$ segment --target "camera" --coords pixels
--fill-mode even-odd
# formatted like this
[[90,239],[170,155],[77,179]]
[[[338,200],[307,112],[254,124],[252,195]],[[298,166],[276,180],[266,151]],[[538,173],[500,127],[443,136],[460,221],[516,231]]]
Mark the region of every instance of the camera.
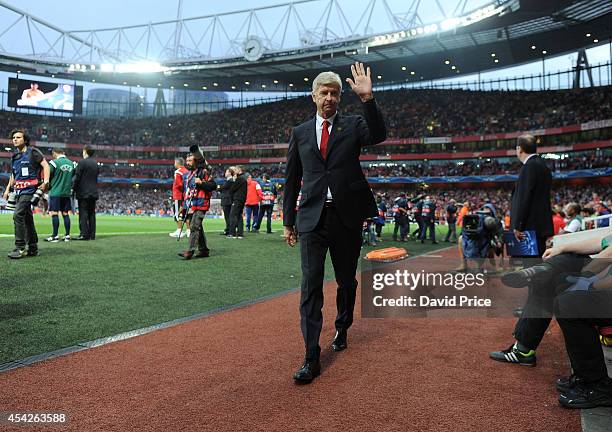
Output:
[[35,207],[35,206],[39,205],[38,204],[42,197],[43,199],[44,191],[40,188],[38,188],[33,195],[31,199],[31,205]]
[[497,255],[501,254],[501,246],[500,235],[502,231],[502,226],[494,208],[491,204],[484,204],[486,205],[474,214],[465,215],[463,219],[462,240],[463,238],[463,252],[464,258],[483,258],[487,256],[492,247]]
[[196,163],[196,168],[203,168],[209,171],[212,169],[204,157],[203,153],[201,149],[198,145],[193,145],[189,147],[189,152],[193,155]]
[[6,210],[13,211],[15,210],[16,202],[16,191],[15,193],[14,191],[9,193],[7,201]]

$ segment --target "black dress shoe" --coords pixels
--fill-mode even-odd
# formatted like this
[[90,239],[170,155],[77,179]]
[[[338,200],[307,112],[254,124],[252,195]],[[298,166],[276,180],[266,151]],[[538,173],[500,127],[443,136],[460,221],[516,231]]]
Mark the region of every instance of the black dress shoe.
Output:
[[605,378],[595,383],[579,383],[572,389],[560,395],[558,399],[560,404],[565,407],[574,409],[578,408],[583,409],[601,407],[612,407],[612,380]]
[[185,250],[187,251],[180,252],[179,251],[178,256],[182,257],[185,260],[191,260],[194,255],[193,251]]
[[567,377],[563,377],[556,380],[556,387],[558,391],[562,393],[566,393],[571,390],[575,388],[583,383],[583,379],[577,376],[572,374],[571,376]]
[[305,360],[302,366],[294,373],[293,377],[297,384],[307,384],[309,383],[320,374],[320,362],[317,358],[317,360]]
[[208,251],[201,251],[192,256],[195,258],[206,258],[210,256],[210,252]]
[[86,241],[90,240],[89,238],[81,236],[76,237],[72,238],[72,240],[82,241]]
[[338,352],[343,350],[347,348],[347,334],[346,330],[339,330],[341,331],[336,331],[336,334],[333,341],[332,342],[332,347],[333,351]]

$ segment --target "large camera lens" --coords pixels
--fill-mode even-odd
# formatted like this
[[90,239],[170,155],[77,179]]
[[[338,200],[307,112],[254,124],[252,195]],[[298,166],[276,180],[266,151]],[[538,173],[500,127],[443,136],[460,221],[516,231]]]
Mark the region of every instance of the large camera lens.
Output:
[[44,193],[42,189],[38,188],[36,191],[33,195],[31,199],[31,205],[33,206],[37,206]]

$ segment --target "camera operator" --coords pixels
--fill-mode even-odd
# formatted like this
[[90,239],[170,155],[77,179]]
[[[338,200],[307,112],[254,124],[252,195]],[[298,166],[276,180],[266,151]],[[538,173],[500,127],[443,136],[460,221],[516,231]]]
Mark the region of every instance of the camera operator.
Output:
[[206,162],[203,157],[195,157],[201,156],[201,152],[198,154],[189,154],[186,159],[186,166],[189,171],[184,176],[184,214],[191,216],[189,243],[188,249],[177,254],[186,260],[189,260],[195,256],[197,258],[204,258],[210,256],[210,251],[207,245],[206,238],[203,227],[203,221],[206,213],[210,207],[210,200],[213,192],[217,187],[216,183],[210,177],[206,166]]
[[7,187],[4,193],[4,198],[9,200],[9,190],[14,192],[15,209],[13,217],[15,233],[15,249],[7,255],[12,259],[18,259],[28,256],[38,256],[38,238],[34,223],[32,206],[36,206],[44,193],[48,189],[50,174],[50,168],[42,153],[39,149],[30,146],[30,139],[23,129],[14,129],[10,135],[16,151],[11,160],[12,172]]
[[495,255],[501,255],[502,251],[502,243],[501,239],[503,231],[502,225],[495,208],[492,204],[488,203],[474,214],[466,214],[463,218],[463,226],[462,233],[459,237],[458,246],[459,251],[462,258],[462,265],[456,271],[468,271],[468,259],[478,260],[478,269],[482,270],[486,258],[488,257],[495,270],[496,264],[494,258]]

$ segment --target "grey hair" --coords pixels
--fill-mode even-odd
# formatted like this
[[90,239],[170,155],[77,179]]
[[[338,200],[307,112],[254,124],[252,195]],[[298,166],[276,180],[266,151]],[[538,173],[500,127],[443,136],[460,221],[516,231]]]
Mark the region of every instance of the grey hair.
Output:
[[323,85],[333,85],[338,87],[341,92],[342,90],[342,81],[340,77],[337,73],[331,71],[327,71],[319,74],[314,80],[312,84],[312,89],[313,93],[316,92],[319,87]]

